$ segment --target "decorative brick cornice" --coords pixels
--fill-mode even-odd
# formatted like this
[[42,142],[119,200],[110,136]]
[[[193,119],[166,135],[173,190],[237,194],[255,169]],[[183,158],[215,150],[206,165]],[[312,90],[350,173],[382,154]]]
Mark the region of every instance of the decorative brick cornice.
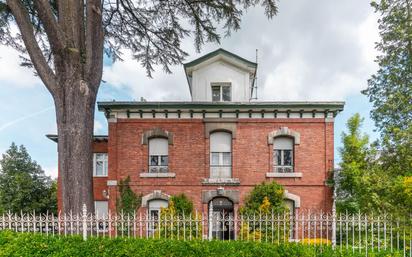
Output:
[[268,134],[268,145],[273,144],[274,138],[284,136],[290,137],[294,138],[294,143],[295,145],[299,145],[300,143],[300,133],[297,132],[286,127],[282,127],[278,130],[273,131]]
[[170,197],[171,196],[164,193],[160,190],[154,190],[153,193],[151,193],[142,197],[142,207],[147,207],[149,201],[158,199],[168,201]]
[[240,197],[240,192],[237,190],[226,190],[222,188],[221,190],[217,189],[218,190],[212,190],[202,191],[202,202],[205,203],[209,203],[213,198],[218,197],[225,197],[229,199],[234,203],[236,204],[239,203]]
[[143,145],[147,145],[150,138],[160,137],[168,139],[168,143],[169,145],[173,145],[173,133],[167,131],[160,128],[153,128],[153,129],[145,131],[142,135],[142,143]]
[[230,122],[225,122],[223,118],[221,122],[205,122],[205,138],[209,138],[211,133],[215,132],[222,131],[226,132],[231,133],[233,139],[236,138],[236,123]]
[[301,203],[300,200],[300,196],[293,194],[288,192],[288,190],[285,190],[284,193],[284,198],[287,199],[288,199],[294,202],[294,207],[296,208],[300,208]]

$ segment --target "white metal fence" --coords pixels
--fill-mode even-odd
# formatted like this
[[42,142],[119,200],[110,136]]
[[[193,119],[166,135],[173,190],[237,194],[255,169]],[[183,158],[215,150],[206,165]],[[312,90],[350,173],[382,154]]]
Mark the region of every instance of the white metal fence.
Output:
[[195,213],[188,215],[175,216],[165,215],[155,218],[140,213],[128,214],[109,214],[103,217],[89,214],[84,206],[82,215],[60,215],[34,214],[3,214],[0,218],[0,230],[11,230],[17,232],[29,232],[50,235],[66,235],[81,234],[84,239],[93,236],[148,238],[166,238],[184,240],[208,240],[215,239],[257,241],[278,244],[289,242],[297,242],[305,244],[315,244],[321,247],[328,245],[338,249],[368,253],[369,252],[385,250],[402,252],[404,256],[412,256],[412,231],[411,218],[400,219],[385,215],[340,214],[316,213],[308,211],[296,213],[294,215],[273,213],[246,215],[242,215],[235,213]]

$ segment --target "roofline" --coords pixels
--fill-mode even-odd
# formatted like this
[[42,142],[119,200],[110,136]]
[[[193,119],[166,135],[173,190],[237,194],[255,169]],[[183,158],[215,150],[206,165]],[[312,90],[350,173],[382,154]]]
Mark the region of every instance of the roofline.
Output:
[[128,109],[254,109],[258,108],[275,109],[291,109],[289,108],[298,109],[314,109],[318,108],[325,109],[331,109],[342,112],[345,102],[341,101],[315,101],[311,102],[307,101],[296,101],[292,102],[288,101],[266,102],[148,102],[126,101],[105,101],[97,103],[99,111],[106,111]]
[[[252,62],[240,56],[226,50],[222,48],[220,48],[216,50],[208,53],[198,58],[187,63],[184,63],[183,66],[185,74],[189,88],[190,95],[192,96],[192,88],[190,83],[189,82],[189,77],[187,71],[188,68],[195,66],[203,62],[204,61],[220,54],[223,54],[228,56],[239,60],[242,62],[246,63],[246,65],[253,67],[255,70],[254,75],[256,78],[257,64],[258,63]],[[252,90],[251,94],[253,94],[253,88],[255,81],[253,79]]]
[[[106,135],[95,135],[94,134],[93,139],[95,142],[106,141],[107,143],[108,139],[108,136]],[[57,143],[58,141],[58,135],[56,134],[46,134],[45,136],[51,140]]]
[[244,62],[253,67],[257,67],[257,63],[253,62],[250,61],[233,53],[226,50],[222,48],[220,48],[216,50],[202,56],[190,62],[186,63],[183,64],[184,68],[186,69],[186,68],[194,66],[200,63],[221,53],[224,54],[228,55],[234,58],[238,59],[243,62]]

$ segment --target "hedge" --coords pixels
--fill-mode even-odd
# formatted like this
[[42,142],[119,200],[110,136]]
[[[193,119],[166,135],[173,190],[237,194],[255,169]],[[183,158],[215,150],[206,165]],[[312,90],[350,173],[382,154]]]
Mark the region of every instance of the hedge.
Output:
[[[4,231],[0,233],[0,256],[149,256],[194,256],[198,257],[207,256],[269,256],[273,257],[280,256],[298,256],[305,257],[320,256],[324,257],[335,256],[364,256],[364,253],[360,254],[350,252],[346,253],[332,250],[329,246],[324,246],[322,249],[318,247],[292,243],[277,245],[265,243],[238,241],[182,241],[162,239],[146,239],[116,238],[116,239],[92,237],[84,242],[80,236],[47,236],[38,234],[18,233]],[[368,256],[401,256],[401,254],[390,254],[388,252],[375,253]]]

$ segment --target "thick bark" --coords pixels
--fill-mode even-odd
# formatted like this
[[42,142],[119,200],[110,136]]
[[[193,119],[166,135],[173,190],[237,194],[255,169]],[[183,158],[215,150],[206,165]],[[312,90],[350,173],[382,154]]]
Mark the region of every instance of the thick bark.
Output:
[[92,150],[95,105],[96,97],[96,91],[90,89],[86,82],[80,79],[66,81],[61,87],[62,91],[55,99],[57,125],[58,127],[58,147],[59,169],[62,189],[63,213],[81,213],[83,204],[86,204],[88,212],[94,212],[92,165]]

